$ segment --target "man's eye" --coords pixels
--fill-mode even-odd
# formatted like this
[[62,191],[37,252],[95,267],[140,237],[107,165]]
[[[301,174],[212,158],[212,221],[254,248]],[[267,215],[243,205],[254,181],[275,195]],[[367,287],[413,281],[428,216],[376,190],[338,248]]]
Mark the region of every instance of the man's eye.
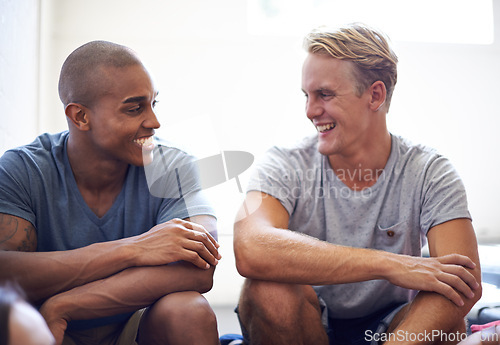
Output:
[[130,113],[136,113],[140,112],[142,108],[140,107],[142,106],[137,106],[132,108],[131,108],[127,111]]
[[152,102],[152,106],[153,108],[158,104],[159,100],[155,100]]

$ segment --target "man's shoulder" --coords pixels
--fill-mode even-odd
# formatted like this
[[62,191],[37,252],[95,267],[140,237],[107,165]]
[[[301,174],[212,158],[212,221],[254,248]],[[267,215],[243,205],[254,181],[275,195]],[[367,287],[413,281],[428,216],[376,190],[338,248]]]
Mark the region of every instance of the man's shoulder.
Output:
[[280,157],[285,160],[290,161],[296,161],[309,162],[321,156],[317,148],[317,135],[311,135],[301,139],[293,144],[278,146],[274,146],[268,150],[267,155],[273,156]]
[[43,162],[52,161],[59,156],[64,149],[68,135],[67,131],[54,134],[45,133],[35,138],[35,140],[28,144],[7,150],[1,158],[1,164],[14,164],[17,162],[22,162],[31,163],[37,165],[45,163]]
[[144,174],[149,190],[153,196],[163,198],[178,198],[180,194],[178,187],[185,191],[191,188],[191,186],[195,185],[199,177],[199,174],[196,163],[196,158],[178,145],[161,138],[155,137],[155,145],[152,162],[144,167]]
[[418,143],[414,143],[412,140],[399,136],[393,135],[393,143],[397,152],[399,159],[405,161],[410,161],[414,163],[427,163],[438,158],[442,156],[435,148]]
[[145,167],[146,175],[157,174],[164,175],[167,173],[175,171],[176,169],[184,173],[188,170],[192,169],[193,165],[196,161],[196,157],[188,152],[181,146],[161,138],[155,137],[155,145],[152,163]]
[[193,160],[196,158],[192,154],[188,153],[188,151],[180,145],[169,141],[159,137],[154,137],[155,145],[154,154],[157,155],[163,159],[172,160]]
[[404,174],[406,177],[423,181],[429,181],[437,177],[443,176],[451,171],[456,170],[449,159],[444,156],[436,149],[432,147],[420,144],[416,144],[409,140],[397,136],[395,139],[397,149],[397,153],[394,165],[394,171],[398,174]]
[[278,146],[274,146],[269,149],[262,155],[257,157],[257,163],[254,170],[257,173],[253,176],[265,176],[274,175],[289,178],[293,176],[300,179],[304,174],[305,171],[316,174],[321,168],[322,157],[317,148],[317,136],[309,136],[291,144]]

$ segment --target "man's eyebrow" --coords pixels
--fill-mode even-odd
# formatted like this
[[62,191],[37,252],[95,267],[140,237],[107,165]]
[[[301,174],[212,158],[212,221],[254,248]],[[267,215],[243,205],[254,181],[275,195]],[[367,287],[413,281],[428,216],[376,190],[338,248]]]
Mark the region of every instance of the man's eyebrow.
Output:
[[138,96],[136,97],[131,97],[126,99],[122,102],[123,104],[132,103],[138,103],[142,102],[146,100],[146,97],[144,96]]
[[316,91],[322,92],[325,91],[329,92],[333,92],[333,88],[328,86],[324,87],[319,87]]

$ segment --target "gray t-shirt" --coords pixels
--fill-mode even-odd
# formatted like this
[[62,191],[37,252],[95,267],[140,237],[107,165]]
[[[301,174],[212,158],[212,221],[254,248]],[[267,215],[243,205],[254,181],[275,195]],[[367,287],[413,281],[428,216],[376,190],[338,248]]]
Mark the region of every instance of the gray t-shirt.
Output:
[[[261,191],[278,199],[289,213],[289,229],[332,243],[352,247],[377,249],[396,253],[421,256],[421,247],[425,244],[427,231],[440,223],[459,218],[470,218],[463,183],[449,161],[431,149],[412,144],[400,137],[392,135],[391,153],[384,169],[374,185],[361,191],[354,191],[347,187],[332,170],[328,158],[317,151],[317,136],[308,137],[294,148],[283,148],[273,147],[258,164],[249,182],[248,190]],[[365,282],[319,286],[314,289],[326,303],[330,317],[347,319],[366,316],[392,304],[407,302],[414,298],[417,292],[395,286],[384,280],[373,280]],[[360,168],[353,172],[347,172],[366,179],[375,178],[371,172]]]

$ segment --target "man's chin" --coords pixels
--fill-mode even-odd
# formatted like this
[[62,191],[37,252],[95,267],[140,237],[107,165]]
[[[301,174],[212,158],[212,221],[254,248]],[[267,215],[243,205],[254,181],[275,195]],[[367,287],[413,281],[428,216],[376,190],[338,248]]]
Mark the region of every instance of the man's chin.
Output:
[[137,158],[130,161],[130,164],[134,166],[143,167],[148,165],[152,163],[153,161],[153,152],[151,151],[146,151],[148,152],[143,152],[142,156],[139,158],[138,156]]
[[142,161],[141,167],[142,166],[146,166],[152,163],[153,161],[153,152],[151,151],[147,151],[149,152],[143,152]]
[[338,140],[326,140],[326,138],[318,138],[317,149],[320,154],[328,156],[334,155],[339,153],[339,144]]
[[318,146],[318,152],[323,155],[328,156],[335,154],[334,150],[326,145],[321,145],[321,142]]

